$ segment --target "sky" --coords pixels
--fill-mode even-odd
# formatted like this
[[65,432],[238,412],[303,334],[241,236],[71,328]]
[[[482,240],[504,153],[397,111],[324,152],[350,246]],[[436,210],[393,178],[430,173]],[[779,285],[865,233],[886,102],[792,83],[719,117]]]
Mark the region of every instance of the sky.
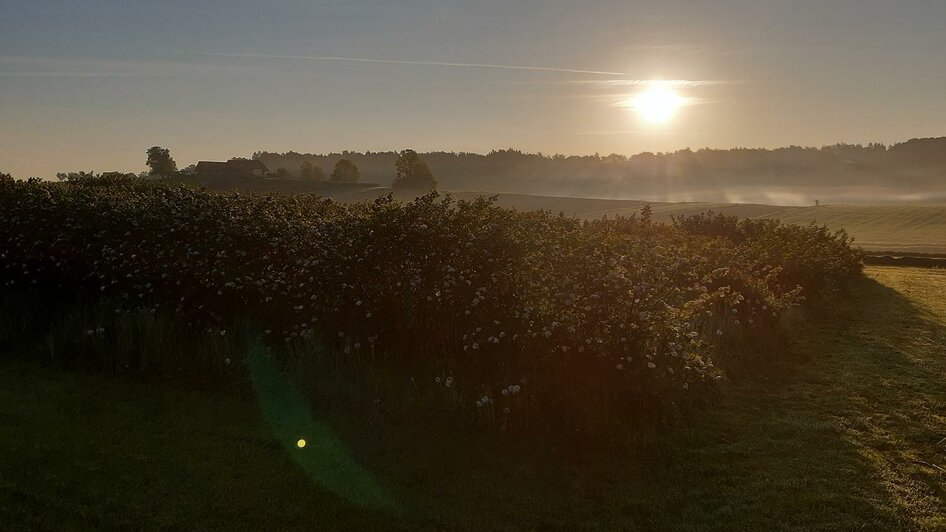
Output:
[[[142,171],[147,147],[167,146],[180,166],[266,151],[326,152],[403,149],[483,152],[508,147],[549,154],[633,153],[707,147],[766,147],[897,141],[946,133],[946,0],[721,0],[694,2],[491,0],[199,0],[0,0],[0,170],[18,177],[54,177],[60,171]],[[665,123],[649,123],[629,104],[652,80],[666,80],[682,104]]]

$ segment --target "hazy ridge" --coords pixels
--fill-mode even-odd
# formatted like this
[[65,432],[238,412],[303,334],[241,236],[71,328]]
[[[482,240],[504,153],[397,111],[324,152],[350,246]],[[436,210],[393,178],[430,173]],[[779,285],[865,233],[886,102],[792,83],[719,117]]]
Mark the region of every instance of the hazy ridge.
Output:
[[[515,150],[497,150],[487,154],[435,152],[421,154],[444,189],[561,196],[669,201],[704,201],[734,203],[763,203],[785,205],[810,205],[817,200],[826,203],[946,203],[946,137],[907,140],[890,146],[879,144],[838,144],[819,148],[792,146],[774,149],[686,149],[668,153],[642,153],[629,157],[617,154],[581,156],[530,154]],[[309,161],[328,172],[340,158],[348,158],[358,165],[364,181],[386,186],[393,177],[395,152],[347,152],[318,154],[256,152],[253,156],[262,161],[273,171],[282,168],[297,176],[303,161]]]

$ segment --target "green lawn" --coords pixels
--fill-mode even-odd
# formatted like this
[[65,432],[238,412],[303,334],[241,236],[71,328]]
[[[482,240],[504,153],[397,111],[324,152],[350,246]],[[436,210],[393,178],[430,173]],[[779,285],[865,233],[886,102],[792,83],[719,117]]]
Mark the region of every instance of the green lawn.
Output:
[[[645,431],[643,443],[632,451],[565,461],[536,441],[506,441],[446,425],[433,427],[377,416],[323,419],[304,449],[294,447],[295,435],[278,426],[254,397],[222,392],[190,392],[171,386],[124,381],[115,377],[65,372],[7,356],[0,364],[0,528],[16,530],[71,529],[277,530],[294,529],[494,529],[839,530],[946,529],[946,348],[946,270],[872,268],[839,309],[809,319],[785,354],[730,386],[720,400],[660,431]],[[382,507],[338,485],[338,471],[347,471],[392,502]],[[326,468],[324,461],[344,461],[343,467]]]

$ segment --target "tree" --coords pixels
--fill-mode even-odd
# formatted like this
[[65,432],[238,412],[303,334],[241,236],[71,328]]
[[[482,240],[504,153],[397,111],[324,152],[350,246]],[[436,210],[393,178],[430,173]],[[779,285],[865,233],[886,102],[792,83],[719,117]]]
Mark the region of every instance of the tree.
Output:
[[13,182],[14,180],[11,174],[5,173],[4,174],[1,170],[0,173],[0,182]]
[[91,180],[97,177],[94,171],[84,172],[86,171],[80,171],[76,172],[61,172],[56,174],[57,178],[60,182],[77,182],[85,180]]
[[177,169],[175,161],[171,158],[169,149],[153,146],[147,150],[147,165],[151,170],[151,174],[166,177],[176,173]]
[[275,178],[280,179],[290,179],[290,174],[285,168],[279,167],[273,175]]
[[395,162],[396,175],[392,184],[393,188],[401,188],[435,190],[437,185],[436,181],[427,165],[423,160],[414,150],[407,149],[400,152]]
[[354,183],[358,181],[360,177],[360,173],[357,166],[349,159],[340,159],[336,164],[330,178],[332,181],[339,182],[345,182]]
[[301,165],[300,172],[301,178],[305,180],[316,181],[321,181],[325,179],[324,173],[320,167],[316,166],[309,160],[304,160]]

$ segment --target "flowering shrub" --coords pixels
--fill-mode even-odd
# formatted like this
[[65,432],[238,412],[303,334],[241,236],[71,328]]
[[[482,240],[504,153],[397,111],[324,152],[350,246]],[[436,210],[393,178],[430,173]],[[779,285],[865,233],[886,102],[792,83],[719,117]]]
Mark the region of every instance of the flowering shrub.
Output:
[[586,221],[539,212],[517,212],[496,207],[489,199],[461,202],[433,193],[403,205],[388,198],[350,206],[312,196],[268,196],[212,193],[188,188],[126,180],[95,179],[59,184],[0,181],[0,281],[7,292],[26,285],[168,315],[194,329],[222,336],[242,323],[255,323],[277,353],[299,353],[301,343],[315,342],[360,368],[382,368],[394,375],[415,376],[422,387],[443,388],[475,414],[503,426],[541,425],[591,431],[707,394],[722,375],[715,362],[720,338],[735,330],[767,328],[807,290],[830,291],[860,271],[860,256],[846,237],[819,229],[705,216],[678,220],[674,226],[651,224],[648,216]]
[[674,218],[674,225],[691,234],[722,238],[738,246],[752,259],[762,263],[780,265],[779,279],[785,284],[796,284],[804,288],[808,293],[822,295],[836,291],[848,277],[861,271],[863,263],[863,251],[852,246],[853,241],[843,229],[832,233],[826,226],[811,226],[786,225],[770,219],[741,219],[716,213],[704,213],[695,215]]

